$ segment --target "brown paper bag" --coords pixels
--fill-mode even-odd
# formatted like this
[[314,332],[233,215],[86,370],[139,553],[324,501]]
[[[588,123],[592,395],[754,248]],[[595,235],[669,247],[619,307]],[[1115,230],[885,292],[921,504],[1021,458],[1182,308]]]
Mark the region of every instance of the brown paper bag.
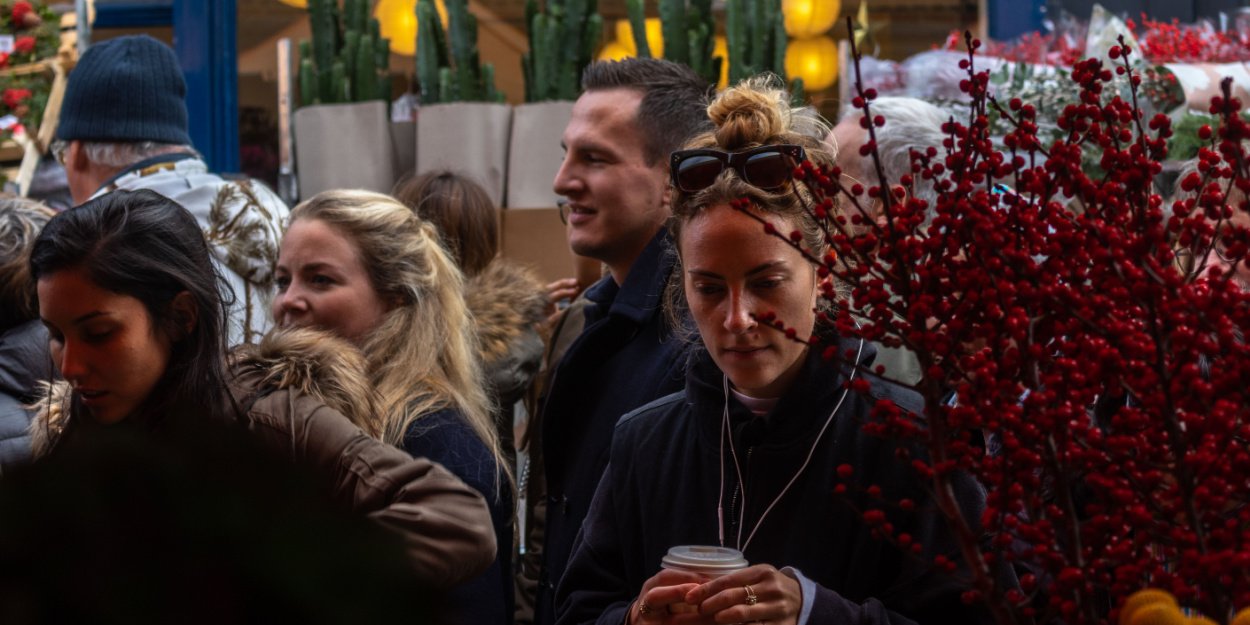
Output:
[[345,188],[360,189],[389,193],[394,180],[394,152],[390,135],[390,123],[386,103],[378,101],[356,103],[304,106],[294,113],[294,129],[296,160],[300,197],[305,200],[324,190]]
[[514,108],[509,153],[506,207],[511,208],[538,208],[555,206],[559,197],[552,189],[554,180],[563,159],[563,150],[560,143],[565,127],[570,119],[573,105],[573,101],[553,101],[519,105]]
[[499,206],[504,198],[512,110],[509,104],[493,103],[462,102],[424,106],[419,109],[417,116],[416,172],[419,174],[434,170],[447,169],[467,175],[483,186],[494,203]]

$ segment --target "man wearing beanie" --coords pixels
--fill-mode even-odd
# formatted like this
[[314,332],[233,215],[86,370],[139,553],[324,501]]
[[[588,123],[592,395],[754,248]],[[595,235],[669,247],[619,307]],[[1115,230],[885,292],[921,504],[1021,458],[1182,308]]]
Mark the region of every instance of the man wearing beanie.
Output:
[[232,344],[256,341],[270,326],[268,311],[273,292],[273,274],[281,233],[290,213],[288,207],[263,184],[246,181],[227,181],[212,173],[192,147],[188,131],[185,81],[174,52],[165,44],[147,35],[121,37],[90,46],[70,75],[52,151],[64,165],[75,205],[115,190],[152,189],[178,202],[195,216],[203,230],[219,269],[232,288],[234,297],[230,312],[229,337]]

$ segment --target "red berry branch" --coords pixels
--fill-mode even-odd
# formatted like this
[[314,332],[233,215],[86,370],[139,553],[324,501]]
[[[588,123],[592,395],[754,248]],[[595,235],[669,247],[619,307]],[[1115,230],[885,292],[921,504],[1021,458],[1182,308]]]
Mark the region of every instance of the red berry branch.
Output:
[[[809,209],[822,225],[833,253],[822,256],[804,248],[800,240],[765,223],[765,230],[797,248],[838,286],[826,284],[822,294],[834,304],[828,317],[843,334],[912,350],[925,373],[916,389],[926,400],[923,418],[880,402],[865,430],[922,448],[924,457],[901,456],[917,470],[960,545],[963,569],[946,559],[932,566],[969,576],[966,601],[984,601],[1001,623],[1113,623],[1126,596],[1145,587],[1164,588],[1186,605],[1223,621],[1250,602],[1250,350],[1250,296],[1242,277],[1250,244],[1246,198],[1250,191],[1249,130],[1227,80],[1210,109],[1223,123],[1201,133],[1207,144],[1173,200],[1166,199],[1156,183],[1172,126],[1163,114],[1145,120],[1138,101],[1139,77],[1129,60],[1137,52],[1123,42],[1111,51],[1112,68],[1093,58],[1072,66],[1073,101],[1059,115],[1060,139],[1040,139],[1031,105],[1012,98],[1005,107],[987,93],[988,73],[975,70],[977,42],[968,35],[962,89],[972,103],[966,120],[948,120],[944,145],[914,149],[911,174],[888,181],[875,148],[876,130],[889,122],[872,114],[874,95],[856,76],[855,94],[868,138],[860,155],[871,159],[881,185],[844,184],[840,171],[803,163],[794,173],[815,195]],[[987,508],[980,518],[964,518],[950,485],[961,475],[971,475],[987,488]],[[892,536],[885,518],[868,509],[862,513],[885,538],[910,547],[913,537]],[[933,206],[906,191],[928,184],[938,193]],[[1011,129],[1000,141],[990,136],[994,116],[1007,121]],[[1082,170],[1082,154],[1096,153],[1099,173]],[[997,567],[1013,567],[1020,584],[1004,584]],[[785,332],[784,320],[766,313],[761,320]],[[880,202],[883,220],[873,218],[869,200]],[[1218,256],[1226,270],[1204,267]]]

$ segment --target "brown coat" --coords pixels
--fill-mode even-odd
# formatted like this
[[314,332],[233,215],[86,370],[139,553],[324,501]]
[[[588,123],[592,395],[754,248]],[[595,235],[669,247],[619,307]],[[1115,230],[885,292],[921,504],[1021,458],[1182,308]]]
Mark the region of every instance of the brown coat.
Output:
[[[493,562],[496,546],[489,512],[481,496],[441,466],[424,458],[414,459],[401,450],[371,437],[328,404],[349,389],[368,389],[355,347],[334,338],[309,330],[273,331],[260,346],[236,355],[232,388],[246,427],[269,447],[287,453],[293,462],[320,476],[334,498],[401,536],[418,577],[433,587],[449,587],[477,576]],[[70,387],[61,381],[51,388],[51,398],[32,424],[32,450],[37,457],[48,453],[64,429]],[[363,396],[359,404],[369,405],[369,398]],[[270,375],[281,366],[283,375]]]

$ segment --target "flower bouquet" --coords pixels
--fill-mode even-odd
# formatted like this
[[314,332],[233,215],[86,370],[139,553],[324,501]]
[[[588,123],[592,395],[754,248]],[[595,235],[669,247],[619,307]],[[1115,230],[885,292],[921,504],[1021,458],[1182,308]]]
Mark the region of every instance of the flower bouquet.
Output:
[[23,0],[0,4],[0,141],[10,140],[15,132],[33,133],[40,127],[51,92],[55,74],[47,59],[55,59],[60,45],[59,18],[44,5]]

